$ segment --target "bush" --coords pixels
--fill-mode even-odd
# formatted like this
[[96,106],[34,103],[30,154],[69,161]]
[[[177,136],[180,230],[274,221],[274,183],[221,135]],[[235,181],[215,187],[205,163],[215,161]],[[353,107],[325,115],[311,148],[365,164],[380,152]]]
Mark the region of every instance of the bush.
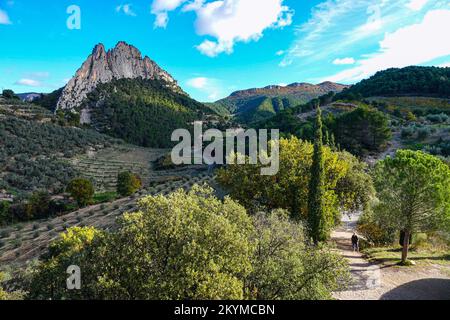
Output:
[[122,172],[118,174],[117,189],[117,193],[121,195],[122,196],[129,196],[133,194],[137,191],[142,187],[142,182],[139,176],[136,175],[130,172]]
[[397,236],[397,231],[393,228],[387,228],[383,225],[376,221],[373,213],[369,205],[361,216],[357,224],[357,229],[358,233],[362,235],[366,239],[362,239],[361,248],[362,249],[367,246],[376,246],[391,245],[395,240]]
[[4,91],[3,89],[2,96],[6,99],[16,99],[18,100],[19,98],[14,92],[13,90],[5,89]]
[[[180,190],[166,197],[160,196],[143,198],[139,203],[140,211],[126,215],[119,220],[119,229],[113,232],[104,232],[91,228],[72,228],[58,240],[51,244],[48,253],[42,257],[42,263],[33,272],[30,284],[27,288],[30,299],[151,299],[155,300],[182,299],[194,300],[221,299],[331,299],[331,291],[341,289],[347,274],[347,267],[341,255],[323,247],[311,247],[304,238],[301,226],[289,219],[288,214],[282,211],[250,217],[244,208],[228,197],[223,202],[215,197],[212,189],[195,186],[189,193]],[[67,264],[77,264],[83,271],[83,285],[81,290],[68,292],[65,288]]]
[[82,178],[78,178],[71,181],[68,186],[67,190],[76,201],[81,208],[89,204],[92,200],[94,193],[94,188],[92,182],[86,179]]

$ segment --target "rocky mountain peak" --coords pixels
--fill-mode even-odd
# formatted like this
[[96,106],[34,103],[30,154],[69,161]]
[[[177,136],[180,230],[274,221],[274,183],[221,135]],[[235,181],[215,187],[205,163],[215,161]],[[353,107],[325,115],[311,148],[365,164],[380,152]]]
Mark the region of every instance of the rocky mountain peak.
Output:
[[57,109],[73,109],[79,107],[88,94],[96,88],[98,84],[110,82],[115,79],[131,78],[129,79],[139,78],[164,81],[168,87],[178,92],[183,92],[171,75],[162,69],[153,61],[148,56],[142,57],[141,53],[137,48],[121,40],[113,49],[106,51],[105,46],[100,43],[95,46],[92,53],[82,65],[75,75],[68,83],[64,89],[57,105]]

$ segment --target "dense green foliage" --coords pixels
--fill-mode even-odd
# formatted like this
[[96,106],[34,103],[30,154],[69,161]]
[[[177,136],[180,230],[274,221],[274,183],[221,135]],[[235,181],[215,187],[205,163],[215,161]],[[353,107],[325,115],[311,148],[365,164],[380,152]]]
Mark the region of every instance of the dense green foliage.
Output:
[[68,210],[65,201],[51,199],[50,194],[46,191],[35,191],[26,198],[17,200],[13,203],[5,202],[0,202],[0,225],[6,225],[33,220],[42,219],[59,215]]
[[381,151],[385,148],[387,143],[391,138],[392,134],[388,124],[388,118],[381,112],[375,109],[369,107],[363,106],[352,111],[333,118],[328,118],[328,126],[331,130],[340,146],[344,149],[356,155],[362,156],[368,152],[377,152]]
[[370,78],[362,81],[337,95],[335,99],[347,99],[354,100],[363,97],[381,96],[410,95],[427,96],[450,97],[450,68],[426,67],[413,66],[400,69],[394,68],[378,72]]
[[117,189],[117,193],[123,196],[129,196],[133,194],[137,191],[142,187],[142,183],[141,179],[137,175],[130,172],[122,172],[118,174]]
[[[229,165],[218,172],[218,181],[229,193],[231,197],[237,200],[251,212],[255,213],[266,208],[270,210],[280,208],[288,210],[293,218],[306,221],[308,214],[308,198],[314,147],[311,143],[305,142],[294,137],[288,140],[280,139],[279,172],[274,176],[264,176],[260,174],[261,165]],[[324,181],[324,206],[325,214],[332,221],[331,226],[340,223],[340,210],[350,210],[360,206],[364,206],[370,197],[372,191],[370,178],[365,171],[365,165],[359,164],[358,160],[348,153],[334,152],[328,147],[323,147],[323,156],[325,176]]]
[[[313,100],[317,100],[321,94],[325,94],[325,90],[309,89],[295,89],[295,87],[288,86],[275,89],[271,88],[255,89],[234,93],[225,99],[220,100],[213,104],[216,108],[225,109],[232,113],[239,122],[249,124],[253,124],[270,118],[282,112],[292,109],[298,109],[298,107],[309,103]],[[324,95],[325,96],[335,95],[331,92]],[[311,102],[311,108],[316,103]]]
[[33,103],[45,108],[53,112],[54,111],[56,110],[57,103],[64,89],[64,87],[59,89],[58,89],[48,94],[41,94],[40,98],[34,100]]
[[13,90],[5,89],[2,92],[2,94],[3,98],[8,99],[14,99],[18,100],[19,98],[14,92]]
[[0,122],[0,189],[11,189],[20,192],[29,193],[35,190],[47,190],[51,193],[62,193],[69,181],[79,174],[65,159],[84,153],[90,148],[100,149],[111,145],[117,141],[91,130],[84,130],[76,128],[61,127],[53,124],[22,120],[12,117],[1,117]]
[[[374,175],[374,182],[380,202],[375,206],[374,211],[376,218],[383,227],[406,232],[405,239],[409,239],[409,235],[416,232],[424,232],[442,229],[450,232],[450,170],[449,166],[434,156],[419,151],[401,150],[396,153],[394,158],[389,157],[377,164]],[[402,261],[406,263],[409,243],[405,240]]]
[[[324,137],[328,136],[328,140],[334,140],[332,144],[359,156],[363,156],[369,152],[379,152],[384,148],[391,137],[391,132],[388,124],[388,118],[381,112],[374,108],[365,105],[361,105],[355,109],[338,113],[327,112],[323,117],[323,129]],[[304,140],[314,141],[315,137],[314,122],[314,118],[310,118],[303,121],[297,117],[297,112],[308,112],[312,104],[308,104],[300,108],[296,108],[283,112],[272,118],[266,121],[260,122],[257,126],[261,128],[275,128],[279,129],[283,136],[293,135]],[[330,144],[330,141],[323,140],[326,144]]]
[[309,245],[302,225],[292,221],[284,210],[276,210],[269,214],[259,213],[253,217],[255,229],[255,237],[256,249],[252,261],[253,270],[247,281],[248,291],[252,294],[251,298],[260,300],[281,299],[305,300],[312,299],[318,300],[323,299],[331,299],[331,292],[344,288],[348,279],[347,267],[340,256],[325,248],[319,248]]
[[92,109],[92,124],[99,131],[124,140],[130,143],[146,147],[168,147],[172,145],[171,138],[172,132],[176,129],[189,127],[189,123],[202,119],[207,113],[212,113],[211,109],[181,93],[177,93],[166,87],[162,82],[138,79],[122,79],[99,85],[94,91],[89,94],[85,106]]
[[9,300],[7,301],[19,300],[23,300],[24,296],[24,293],[19,291],[11,292],[6,291],[3,287],[3,282],[5,277],[3,273],[1,271],[0,274],[0,301],[4,301]]
[[[253,218],[247,215],[244,208],[229,198],[222,201],[213,196],[213,189],[195,186],[189,193],[179,190],[168,196],[146,197],[139,202],[140,212],[125,215],[119,222],[119,230],[110,233],[98,231],[92,228],[73,228],[51,245],[40,266],[33,272],[31,282],[27,290],[31,299],[188,299],[329,299],[332,291],[341,287],[346,276],[346,264],[337,254],[325,249],[311,248],[305,243],[301,226],[290,221],[285,213],[279,211]],[[66,286],[66,267],[75,264],[83,270],[83,285],[80,291],[67,291]]]
[[312,163],[310,171],[310,177],[308,193],[308,207],[307,218],[309,235],[316,244],[320,241],[324,241],[328,239],[331,228],[333,224],[332,219],[334,217],[327,217],[325,206],[325,196],[326,192],[325,185],[325,174],[323,148],[323,140],[321,112],[320,107],[317,107],[317,113],[315,125],[315,131],[314,150],[312,158]]
[[78,205],[82,207],[88,205],[92,201],[95,191],[92,182],[89,180],[81,178],[76,178],[71,181],[68,185],[66,191],[71,194],[71,195],[75,200],[78,204]]

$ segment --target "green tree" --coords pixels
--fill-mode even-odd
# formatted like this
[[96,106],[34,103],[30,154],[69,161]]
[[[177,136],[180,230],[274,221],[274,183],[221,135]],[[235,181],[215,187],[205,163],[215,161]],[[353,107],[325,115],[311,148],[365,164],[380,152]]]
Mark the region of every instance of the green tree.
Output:
[[[311,143],[300,140],[294,136],[289,139],[280,139],[279,172],[274,176],[262,176],[260,173],[261,165],[230,165],[218,171],[218,181],[229,193],[231,197],[243,205],[252,213],[282,208],[290,212],[292,218],[303,221],[307,220],[309,185],[311,172],[312,158],[314,147]],[[332,152],[329,147],[323,146],[323,153],[325,176],[324,180],[326,193],[324,202],[328,217],[332,218],[335,225],[340,222],[340,210],[351,210],[356,207],[363,206],[369,197],[367,193],[371,190],[371,177],[365,172],[366,168],[353,156],[346,152]],[[364,183],[367,183],[367,188],[363,187]]]
[[19,291],[9,292],[4,289],[2,285],[2,281],[3,282],[5,277],[4,273],[0,272],[0,301],[13,300],[23,300],[24,297],[24,293]]
[[36,191],[31,195],[26,204],[25,208],[26,210],[26,214],[30,220],[33,219],[38,219],[47,217],[49,215],[51,198],[49,193],[45,191]]
[[315,137],[313,159],[311,170],[308,194],[308,209],[307,218],[309,235],[316,244],[320,241],[324,241],[328,238],[331,225],[329,217],[326,216],[327,212],[324,210],[325,184],[325,167],[323,152],[323,139],[322,126],[321,111],[320,107],[317,107],[317,116],[315,126]]
[[381,112],[373,108],[366,106],[361,106],[350,112],[345,113],[337,117],[333,126],[336,139],[343,148],[352,153],[359,156],[364,156],[367,152],[376,151],[380,151],[384,148],[392,136],[387,117]]
[[[151,196],[140,200],[138,212],[125,214],[119,221],[118,230],[111,232],[99,231],[93,228],[71,228],[50,246],[48,252],[41,257],[41,263],[31,274],[30,284],[27,288],[29,299],[189,299],[330,299],[332,290],[342,289],[348,276],[348,267],[340,255],[324,247],[312,247],[305,240],[302,226],[291,220],[285,211],[277,210],[267,214],[262,213],[253,217],[248,215],[243,207],[228,197],[221,201],[215,197],[212,188],[194,186],[191,192],[179,190],[167,196]],[[83,284],[81,290],[71,291],[66,289],[66,268],[74,263],[82,269]]]
[[245,282],[251,299],[262,300],[283,300],[332,299],[331,292],[344,288],[348,280],[348,266],[340,255],[324,247],[311,246],[306,243],[302,224],[292,220],[286,211],[280,210],[275,210],[271,213],[259,213],[254,216],[255,236],[256,249],[252,261],[253,271]]
[[[251,219],[243,207],[228,198],[222,201],[213,196],[213,189],[196,186],[189,193],[179,190],[168,196],[152,196],[139,200],[140,211],[125,215],[119,222],[119,230],[111,234],[87,229],[75,229],[52,245],[43,263],[36,272],[32,283],[29,297],[35,299],[88,299],[156,299],[160,300],[173,299],[244,299],[244,281],[251,271],[251,259],[254,248],[251,238],[253,227]],[[83,271],[83,283],[82,290],[78,292],[70,292],[65,289],[65,270],[69,264],[77,264]]]
[[410,234],[417,232],[426,232],[448,227],[450,219],[450,167],[438,158],[420,151],[401,150],[396,153],[394,158],[389,157],[377,164],[374,175],[374,181],[380,203],[375,208],[376,215],[381,224],[405,232],[402,254],[402,263],[407,263]]
[[122,172],[118,174],[117,191],[120,195],[125,196],[129,196],[133,194],[137,191],[142,187],[142,182],[139,176],[130,172]]
[[2,96],[6,99],[19,99],[17,95],[15,95],[14,91],[9,89],[5,89],[4,91],[3,89]]
[[11,218],[12,218],[10,214],[10,203],[6,201],[1,201],[0,204],[0,225],[4,225],[10,222]]
[[92,182],[86,179],[82,178],[76,178],[70,182],[68,186],[66,191],[71,194],[71,195],[75,200],[79,206],[83,207],[89,204],[92,200],[94,193],[94,188]]

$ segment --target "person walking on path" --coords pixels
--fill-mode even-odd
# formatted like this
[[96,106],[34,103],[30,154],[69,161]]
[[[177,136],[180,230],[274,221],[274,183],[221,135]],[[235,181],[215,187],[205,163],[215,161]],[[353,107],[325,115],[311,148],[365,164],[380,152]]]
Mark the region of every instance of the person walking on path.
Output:
[[352,247],[354,252],[359,252],[359,239],[357,235],[355,234],[357,233],[353,233],[352,238],[351,236]]

